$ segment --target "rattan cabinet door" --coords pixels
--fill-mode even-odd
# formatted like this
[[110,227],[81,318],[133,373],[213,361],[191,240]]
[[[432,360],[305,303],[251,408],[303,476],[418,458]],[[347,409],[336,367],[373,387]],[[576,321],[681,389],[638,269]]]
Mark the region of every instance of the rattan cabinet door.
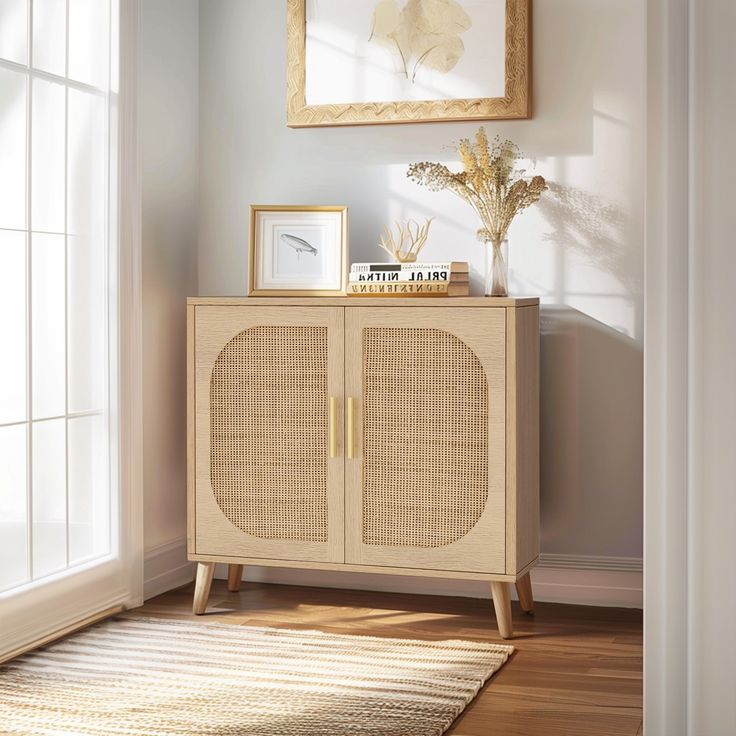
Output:
[[[196,459],[193,537],[189,550],[197,555],[303,561],[342,562],[344,510],[342,440],[344,309],[332,307],[285,308],[252,306],[196,306],[194,325]],[[336,457],[330,457],[329,432],[336,432]],[[330,397],[336,408],[330,417]]]
[[457,308],[449,307],[366,307],[346,308],[346,401],[354,400],[354,458],[346,460],[346,563],[407,568],[492,573],[505,573],[505,310],[501,308]]

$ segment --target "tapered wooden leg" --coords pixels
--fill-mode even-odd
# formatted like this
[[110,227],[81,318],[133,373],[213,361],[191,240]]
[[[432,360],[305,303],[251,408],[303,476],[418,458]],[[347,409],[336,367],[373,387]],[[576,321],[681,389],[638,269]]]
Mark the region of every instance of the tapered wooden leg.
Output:
[[500,635],[506,639],[511,638],[513,634],[511,607],[511,601],[509,591],[508,583],[492,581],[491,586],[494,607]]
[[526,613],[531,614],[534,612],[534,604],[530,574],[527,573],[516,581],[516,587],[519,599],[521,609]]
[[199,562],[197,568],[195,587],[193,603],[193,610],[194,614],[200,615],[204,613],[206,609],[212,581],[215,563],[211,562]]
[[228,564],[228,578],[227,587],[229,592],[237,592],[240,590],[242,577],[243,565],[237,564]]

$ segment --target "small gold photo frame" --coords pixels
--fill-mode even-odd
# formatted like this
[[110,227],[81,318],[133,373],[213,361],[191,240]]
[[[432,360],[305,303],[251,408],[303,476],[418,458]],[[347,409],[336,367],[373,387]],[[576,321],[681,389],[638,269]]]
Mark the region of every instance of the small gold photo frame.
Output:
[[248,296],[344,296],[346,291],[348,255],[347,232],[347,206],[251,205]]
[[287,0],[287,124],[291,127],[327,126],[465,120],[522,119],[531,117],[532,44],[531,39],[532,0],[318,0]]

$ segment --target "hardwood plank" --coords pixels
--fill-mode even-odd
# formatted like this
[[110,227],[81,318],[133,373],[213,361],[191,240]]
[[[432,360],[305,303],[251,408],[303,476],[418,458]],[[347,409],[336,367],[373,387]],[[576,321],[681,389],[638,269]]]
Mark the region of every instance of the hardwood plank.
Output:
[[[499,671],[447,733],[451,736],[486,736],[490,733],[519,736],[638,736],[642,721],[642,611],[535,603],[535,617],[525,616],[516,601],[512,605],[515,652],[510,662]],[[489,600],[299,587],[253,583],[243,592],[228,592],[225,581],[214,581],[206,614],[197,618],[191,613],[192,585],[159,596],[129,614],[188,620],[221,621],[229,624],[322,630],[329,632],[426,639],[464,638],[485,641],[503,642],[488,611]]]

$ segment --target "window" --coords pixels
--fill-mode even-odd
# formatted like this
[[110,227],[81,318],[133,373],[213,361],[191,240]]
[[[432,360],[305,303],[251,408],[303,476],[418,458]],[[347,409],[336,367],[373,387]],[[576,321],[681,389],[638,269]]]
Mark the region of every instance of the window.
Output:
[[117,164],[117,0],[0,0],[0,560],[0,591],[11,589],[115,553],[117,503],[114,408],[116,364]]

